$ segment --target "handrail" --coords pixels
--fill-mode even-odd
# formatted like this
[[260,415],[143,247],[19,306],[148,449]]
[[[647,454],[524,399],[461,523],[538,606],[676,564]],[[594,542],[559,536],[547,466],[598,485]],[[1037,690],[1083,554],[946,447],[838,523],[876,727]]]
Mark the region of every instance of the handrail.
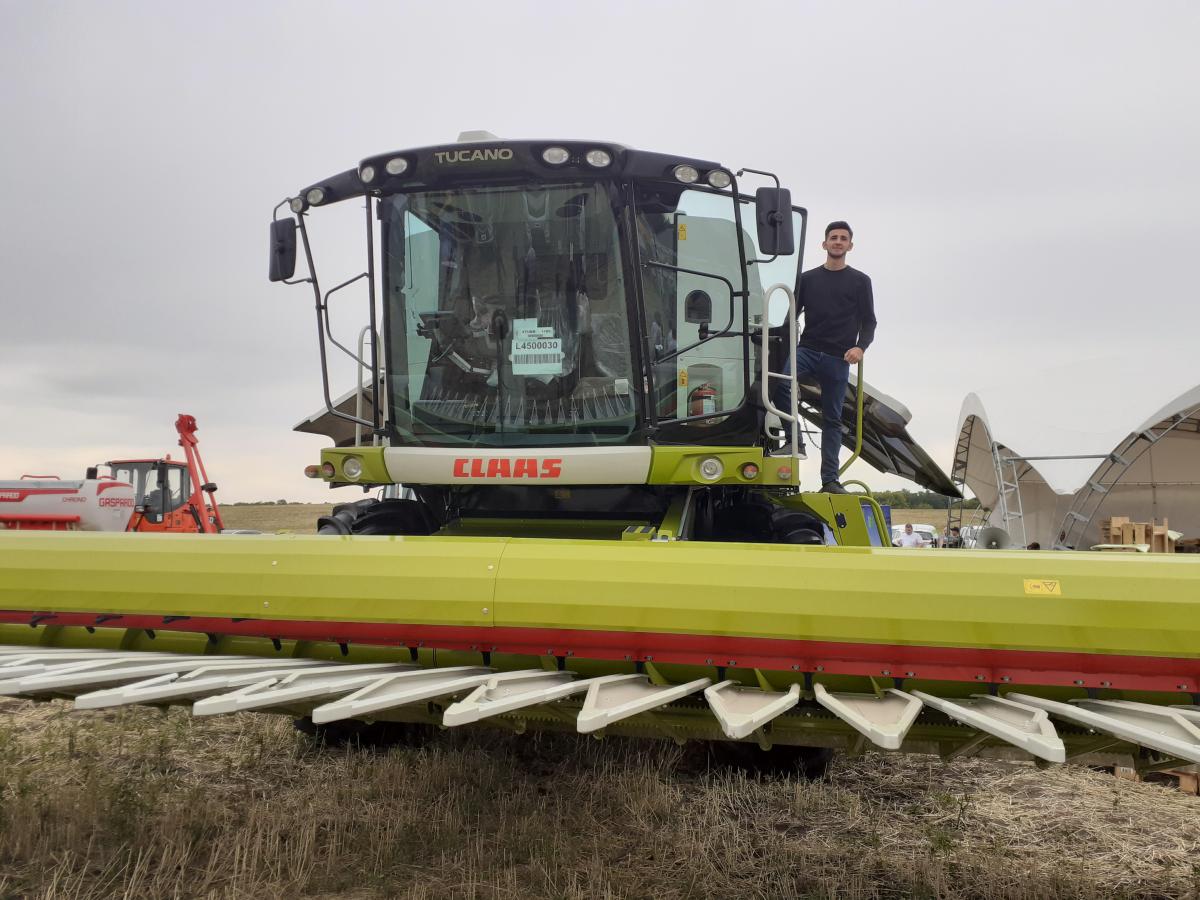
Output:
[[[365,343],[369,333],[372,342],[373,354],[377,337],[369,325],[361,327],[358,337],[358,355],[357,359],[360,364],[356,398],[355,447],[362,447],[362,442],[363,416],[364,391],[363,368],[369,369],[362,360],[365,354]],[[379,385],[372,385],[372,397],[373,409],[377,411],[379,407]],[[376,433],[373,437],[372,445],[378,445],[380,437]]]
[[[762,316],[760,322],[761,349],[760,356],[760,384],[763,406],[767,411],[776,414],[782,421],[791,423],[790,446],[795,449],[799,442],[799,402],[796,378],[798,335],[796,302],[793,290],[781,282],[769,287],[763,296]],[[769,368],[769,305],[770,297],[777,290],[783,290],[789,301],[788,315],[790,375],[771,372]],[[786,413],[776,407],[770,399],[770,378],[791,381],[790,401],[791,413]]]
[[857,364],[856,385],[856,439],[854,452],[851,456],[839,469],[839,476],[845,472],[859,457],[861,453],[863,432],[864,394],[862,387],[863,383],[863,362],[861,358]]

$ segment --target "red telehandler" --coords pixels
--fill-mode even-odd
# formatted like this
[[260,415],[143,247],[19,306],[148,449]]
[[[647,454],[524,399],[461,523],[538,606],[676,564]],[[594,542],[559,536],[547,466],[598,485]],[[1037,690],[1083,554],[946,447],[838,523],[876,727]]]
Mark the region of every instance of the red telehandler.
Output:
[[214,495],[217,486],[209,482],[198,449],[196,418],[180,413],[175,423],[186,461],[172,460],[169,454],[160,459],[118,459],[88,469],[83,481],[64,481],[55,476],[23,476],[20,481],[0,482],[0,529],[218,533],[224,527]]

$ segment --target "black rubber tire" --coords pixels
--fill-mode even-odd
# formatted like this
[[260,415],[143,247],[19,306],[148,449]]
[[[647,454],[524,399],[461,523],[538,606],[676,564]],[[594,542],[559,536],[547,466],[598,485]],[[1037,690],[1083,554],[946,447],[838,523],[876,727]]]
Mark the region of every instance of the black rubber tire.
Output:
[[419,500],[399,499],[380,500],[369,499],[335,507],[330,516],[322,517],[318,520],[318,534],[363,535],[428,535],[437,530],[436,524],[425,506]]
[[782,508],[775,511],[771,518],[771,542],[779,544],[798,544],[819,545],[824,543],[822,524],[817,518],[807,513]]
[[722,510],[716,518],[714,528],[718,540],[724,541],[753,543],[770,542],[772,531],[772,517],[771,510],[766,504],[742,504],[732,508]]
[[737,769],[754,776],[792,776],[810,780],[820,779],[825,775],[835,753],[829,748],[777,745],[768,750],[763,750],[757,743],[718,741],[709,745],[710,760],[719,767]]
[[354,502],[338,504],[333,507],[330,515],[318,517],[318,534],[327,534],[348,535],[352,533],[352,526],[354,522],[363,511],[380,502],[372,498],[368,498]]

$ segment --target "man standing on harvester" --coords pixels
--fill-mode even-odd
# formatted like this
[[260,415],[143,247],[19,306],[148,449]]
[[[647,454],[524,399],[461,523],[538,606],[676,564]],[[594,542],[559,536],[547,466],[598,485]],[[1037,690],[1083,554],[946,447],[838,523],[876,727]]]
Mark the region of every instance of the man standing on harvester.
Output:
[[[845,256],[853,247],[853,231],[845,221],[834,221],[827,226],[822,247],[828,255],[825,264],[802,273],[797,296],[797,314],[804,311],[805,321],[797,352],[797,378],[811,376],[821,388],[822,424],[822,457],[821,470],[822,492],[847,493],[839,481],[838,461],[842,440],[842,408],[848,383],[849,367],[859,363],[874,337],[876,327],[871,280],[866,274],[847,265]],[[791,409],[790,382],[776,382],[776,405],[781,409]],[[807,458],[801,437],[801,444],[794,448],[788,443],[779,453]],[[790,355],[785,359],[783,374],[790,374]]]

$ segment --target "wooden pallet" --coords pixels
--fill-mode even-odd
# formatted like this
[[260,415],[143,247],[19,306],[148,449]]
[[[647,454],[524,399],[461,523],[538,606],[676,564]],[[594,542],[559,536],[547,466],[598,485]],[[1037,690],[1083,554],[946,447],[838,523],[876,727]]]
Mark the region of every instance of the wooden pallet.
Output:
[[1116,766],[1113,773],[1116,777],[1135,782],[1150,782],[1174,784],[1178,790],[1191,795],[1200,796],[1200,767],[1190,767],[1186,769],[1168,770],[1143,774],[1130,767]]

